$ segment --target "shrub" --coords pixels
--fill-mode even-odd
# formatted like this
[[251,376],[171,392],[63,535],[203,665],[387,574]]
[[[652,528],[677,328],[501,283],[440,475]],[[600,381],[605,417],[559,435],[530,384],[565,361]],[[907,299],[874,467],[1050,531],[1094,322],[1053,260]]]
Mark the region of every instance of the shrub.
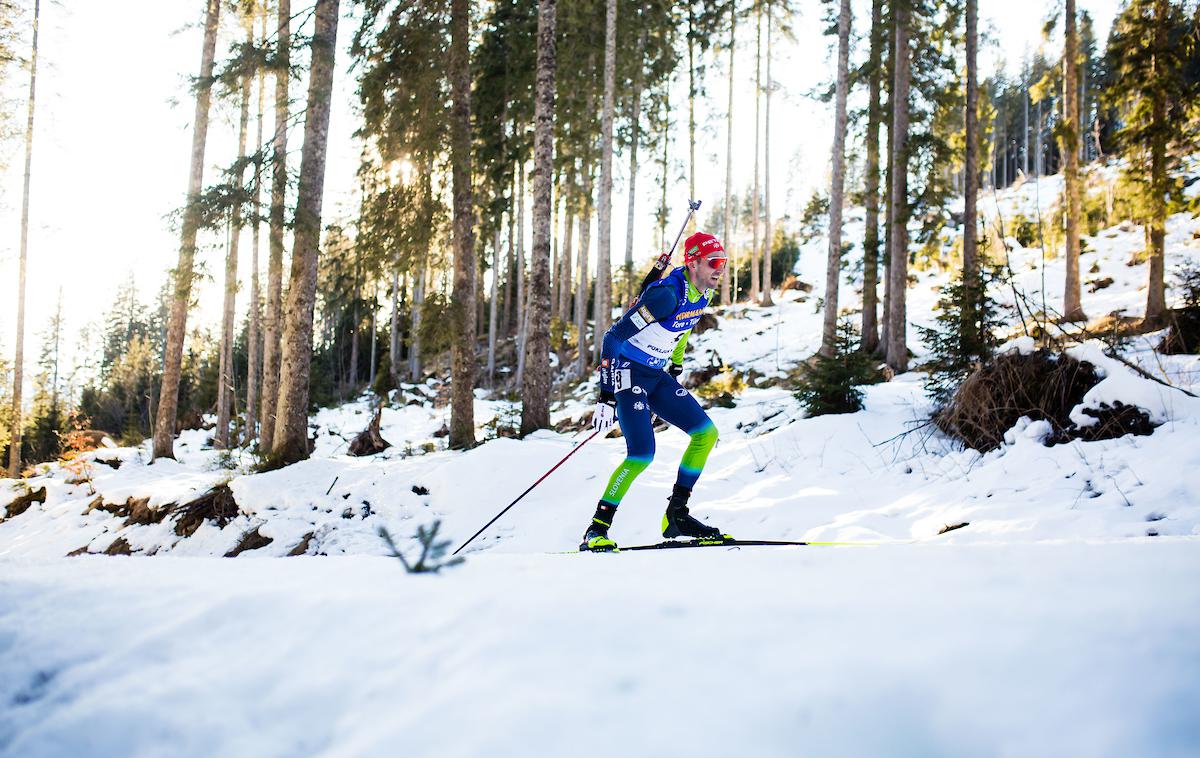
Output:
[[988,286],[1001,278],[999,270],[982,272],[980,280],[971,286],[971,300],[978,305],[972,308],[967,307],[968,288],[959,277],[946,285],[936,306],[935,327],[917,327],[924,342],[930,347],[931,357],[926,366],[928,374],[925,384],[926,391],[939,407],[945,404],[968,376],[992,356],[997,345],[996,332],[1003,325],[999,313],[1000,307],[988,294]]
[[1158,352],[1165,354],[1194,354],[1200,352],[1200,266],[1193,263],[1187,263],[1176,269],[1176,276],[1183,299],[1183,305],[1168,312],[1166,318],[1168,329],[1158,347]]
[[1088,412],[1100,422],[1090,427],[1077,427],[1068,416],[1100,378],[1092,364],[1079,361],[1065,354],[1053,354],[1045,349],[1026,354],[1013,351],[999,355],[970,375],[957,390],[949,403],[935,414],[934,421],[940,430],[984,453],[1003,445],[1005,433],[1022,417],[1049,421],[1052,431],[1046,441],[1049,445],[1075,439],[1093,440],[1114,438],[1129,433],[1147,434],[1154,428],[1144,411],[1123,404]]
[[862,409],[862,393],[859,386],[876,382],[879,377],[873,359],[860,350],[858,335],[852,323],[847,320],[841,320],[838,325],[834,343],[834,353],[829,356],[819,354],[814,358],[810,369],[801,379],[795,396],[806,408],[810,416],[815,416],[834,413],[851,413]]

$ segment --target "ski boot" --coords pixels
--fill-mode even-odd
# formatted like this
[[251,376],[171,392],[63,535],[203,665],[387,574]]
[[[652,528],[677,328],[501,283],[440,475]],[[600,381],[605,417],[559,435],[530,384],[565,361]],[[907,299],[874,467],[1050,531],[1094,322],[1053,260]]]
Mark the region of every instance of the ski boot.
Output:
[[618,545],[607,535],[607,528],[597,523],[593,523],[584,534],[583,539],[579,547],[580,552],[614,552],[619,551]]
[[671,539],[681,537],[691,538],[707,543],[711,541],[722,542],[733,538],[724,534],[717,528],[707,525],[692,517],[686,504],[690,496],[690,491],[675,484],[675,486],[662,522],[662,531],[664,538]]

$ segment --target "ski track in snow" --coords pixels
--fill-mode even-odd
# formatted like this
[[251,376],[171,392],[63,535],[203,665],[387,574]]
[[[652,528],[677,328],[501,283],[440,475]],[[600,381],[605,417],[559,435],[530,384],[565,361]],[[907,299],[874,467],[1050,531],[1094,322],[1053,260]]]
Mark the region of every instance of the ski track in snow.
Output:
[[[436,380],[406,387],[383,412],[382,433],[395,446],[367,459],[346,456],[348,442],[370,419],[367,398],[316,413],[316,450],[310,460],[271,473],[249,474],[250,456],[210,450],[207,431],[186,431],[175,446],[179,460],[148,464],[148,446],[97,450],[88,483],[58,466],[44,466],[25,485],[46,489],[47,500],[0,522],[0,755],[478,756],[587,755],[1189,756],[1200,754],[1200,400],[1139,377],[1089,343],[1071,350],[1105,375],[1080,407],[1120,400],[1142,406],[1161,426],[1150,436],[1044,447],[1048,424],[1022,420],[990,454],[962,449],[923,423],[929,410],[917,373],[865,389],[865,411],[810,419],[777,380],[819,346],[825,242],[807,242],[795,272],[816,290],[785,293],[775,309],[734,306],[720,311],[718,329],[692,337],[691,365],[721,361],[762,375],[730,408],[709,411],[722,437],[697,487],[693,512],[740,538],[876,542],[877,546],[719,549],[600,556],[552,554],[575,548],[609,474],[625,454],[622,439],[594,439],[469,547],[466,564],[436,576],[406,576],[375,533],[384,526],[410,551],[415,527],[437,519],[455,547],[587,436],[539,432],[524,441],[496,438],[467,453],[448,452],[435,432],[449,419]],[[1081,261],[1088,314],[1141,313],[1146,265],[1126,265],[1143,243],[1141,227],[1112,228],[1089,239]],[[657,435],[657,456],[622,504],[611,534],[622,544],[653,542],[687,436],[670,429]],[[241,512],[223,528],[208,520],[188,539],[175,535],[172,521],[135,526],[93,505],[147,497],[149,508],[184,502],[227,482]],[[1200,391],[1200,357],[1154,354],[1159,334],[1135,338],[1127,358],[1170,383]],[[1062,183],[1053,176],[981,200],[985,215],[1050,214]],[[1200,260],[1199,221],[1180,213],[1168,225],[1168,260]],[[1012,246],[1016,288],[1041,303],[1042,251]],[[928,324],[946,273],[922,272],[908,294],[913,324]],[[514,406],[479,390],[475,409],[482,439],[493,419],[513,419]],[[588,413],[596,387],[585,383],[552,409],[554,422]],[[217,560],[255,528],[272,542],[235,560]],[[1062,260],[1046,262],[1047,304],[1061,303]],[[79,548],[101,553],[121,537],[135,557],[62,557]],[[0,513],[25,491],[16,481],[0,479]],[[846,239],[862,239],[861,210],[847,213]],[[840,305],[854,309],[856,275],[848,272]],[[309,538],[309,557],[272,561]],[[1091,294],[1086,283],[1104,276],[1114,283]]]

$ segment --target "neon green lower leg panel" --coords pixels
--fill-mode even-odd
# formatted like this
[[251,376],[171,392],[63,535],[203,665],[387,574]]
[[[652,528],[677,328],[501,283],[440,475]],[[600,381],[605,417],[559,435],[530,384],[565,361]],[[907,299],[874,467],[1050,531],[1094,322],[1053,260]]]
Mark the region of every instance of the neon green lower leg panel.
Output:
[[715,426],[711,421],[704,426],[692,432],[690,441],[685,451],[678,471],[677,484],[690,490],[694,487],[711,451],[716,444],[719,436]]
[[613,473],[605,490],[602,500],[613,505],[618,505],[635,479],[651,462],[653,458],[629,456],[622,463]]

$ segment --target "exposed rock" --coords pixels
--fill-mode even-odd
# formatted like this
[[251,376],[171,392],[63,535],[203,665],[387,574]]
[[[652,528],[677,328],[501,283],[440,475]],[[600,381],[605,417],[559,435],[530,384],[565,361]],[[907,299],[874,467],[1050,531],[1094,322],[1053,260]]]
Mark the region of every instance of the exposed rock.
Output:
[[0,520],[1,521],[7,520],[24,513],[34,502],[45,503],[47,495],[45,487],[36,490],[32,490],[26,487],[26,491],[8,504],[5,510],[4,516]]
[[244,533],[239,540],[236,546],[223,556],[228,558],[235,557],[246,551],[255,550],[270,544],[273,542],[273,538],[267,537],[261,534],[258,527]]
[[122,537],[117,537],[103,552],[103,554],[112,556],[115,555],[129,555],[133,552],[130,544]]
[[307,553],[314,538],[314,532],[308,532],[302,539],[287,555],[290,556],[299,556],[307,554]]

